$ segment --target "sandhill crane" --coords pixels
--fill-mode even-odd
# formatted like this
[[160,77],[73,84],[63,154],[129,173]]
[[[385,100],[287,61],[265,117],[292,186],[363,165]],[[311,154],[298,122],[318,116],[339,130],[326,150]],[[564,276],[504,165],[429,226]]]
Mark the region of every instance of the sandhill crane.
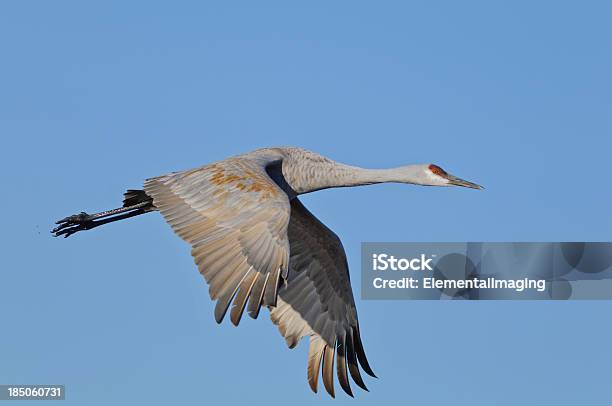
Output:
[[316,393],[321,368],[323,384],[330,395],[334,397],[334,357],[338,381],[344,391],[352,397],[348,374],[358,386],[366,390],[358,365],[369,375],[375,376],[365,356],[349,276],[345,252],[338,236],[306,209],[298,199],[299,195],[327,188],[356,186],[387,182],[434,186],[460,186],[477,189],[482,187],[451,175],[434,164],[418,164],[389,169],[365,169],[336,162],[320,155],[300,148],[285,147],[261,149],[186,171],[176,172],[146,180],[143,190],[128,190],[121,208],[94,214],[82,213],[64,218],[52,232],[56,236],[67,237],[79,231],[91,229],[103,224],[153,211],[159,211],[177,234],[192,246],[192,256],[209,286],[210,297],[217,301],[213,315],[220,324],[231,304],[230,321],[237,326],[245,309],[251,317],[257,318],[262,305],[269,309],[272,321],[279,329],[290,348],[294,348],[302,337],[310,337],[307,372],[310,388]]

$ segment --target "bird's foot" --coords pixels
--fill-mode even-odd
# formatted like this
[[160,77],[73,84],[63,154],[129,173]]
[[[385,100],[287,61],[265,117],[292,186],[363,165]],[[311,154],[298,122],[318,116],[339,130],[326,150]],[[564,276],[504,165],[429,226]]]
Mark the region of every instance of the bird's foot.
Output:
[[92,220],[92,216],[84,212],[75,215],[69,216],[56,222],[59,225],[50,232],[56,237],[62,236],[62,235],[66,238],[75,233],[79,231],[91,229],[93,224]]

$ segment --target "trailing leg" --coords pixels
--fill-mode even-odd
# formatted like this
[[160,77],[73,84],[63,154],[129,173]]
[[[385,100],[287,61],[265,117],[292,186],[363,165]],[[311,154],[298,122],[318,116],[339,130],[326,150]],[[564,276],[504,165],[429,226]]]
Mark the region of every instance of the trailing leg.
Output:
[[84,212],[66,217],[56,222],[59,225],[50,232],[55,236],[64,236],[65,238],[79,231],[87,230],[112,222],[136,216],[156,209],[151,199],[144,191],[138,190],[128,190],[124,195],[124,206],[120,208],[105,211],[93,214],[89,214]]

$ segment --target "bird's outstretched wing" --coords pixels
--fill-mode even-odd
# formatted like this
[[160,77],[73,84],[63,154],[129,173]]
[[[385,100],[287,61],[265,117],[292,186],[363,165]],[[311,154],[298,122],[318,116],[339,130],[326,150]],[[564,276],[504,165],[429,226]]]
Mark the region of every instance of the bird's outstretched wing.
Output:
[[291,215],[288,230],[290,246],[290,266],[288,280],[279,290],[277,306],[271,309],[271,319],[278,327],[290,348],[294,347],[303,336],[310,336],[310,345],[308,359],[308,379],[311,389],[316,393],[320,367],[322,362],[322,374],[324,386],[330,395],[334,396],[333,380],[334,356],[336,360],[338,380],[345,392],[352,396],[348,378],[347,369],[357,385],[367,390],[359,372],[358,362],[367,374],[374,376],[366,358],[360,337],[357,315],[350,282],[345,252],[338,237],[303,206],[297,198],[291,201]]
[[152,197],[153,203],[178,235],[192,246],[192,254],[201,273],[209,284],[209,292],[212,299],[217,301],[215,312],[216,321],[221,322],[232,300],[231,321],[237,325],[248,301],[248,312],[253,318],[257,317],[261,305],[272,306],[276,304],[279,279],[287,276],[289,257],[289,247],[287,233],[290,211],[288,196],[270,177],[266,171],[267,163],[240,157],[235,157],[193,170],[175,173],[147,180],[144,187],[146,194]]

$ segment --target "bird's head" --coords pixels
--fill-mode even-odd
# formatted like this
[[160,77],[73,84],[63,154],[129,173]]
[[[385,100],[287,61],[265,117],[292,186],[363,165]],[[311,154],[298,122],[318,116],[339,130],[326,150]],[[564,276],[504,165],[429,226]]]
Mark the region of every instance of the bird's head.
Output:
[[431,186],[459,186],[477,189],[485,189],[482,186],[462,179],[450,174],[439,166],[434,164],[422,164],[413,166],[414,175],[416,175],[417,183],[422,185]]

